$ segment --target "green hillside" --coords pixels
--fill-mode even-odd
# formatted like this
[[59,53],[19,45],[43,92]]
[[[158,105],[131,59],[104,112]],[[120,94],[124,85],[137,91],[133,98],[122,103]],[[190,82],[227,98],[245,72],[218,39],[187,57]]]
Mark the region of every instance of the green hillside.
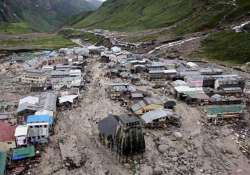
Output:
[[175,31],[177,33],[182,33],[193,32],[212,28],[221,23],[226,23],[239,18],[247,14],[250,9],[250,0],[236,0],[236,5],[230,0],[220,0],[216,1],[212,0],[145,0],[107,0],[102,7],[92,14],[75,25],[77,27],[101,28],[115,30],[120,30],[133,31],[166,27],[176,24]]
[[236,64],[242,64],[248,62],[250,62],[250,33],[246,32],[238,33],[231,31],[223,31],[225,32],[221,32],[213,34],[203,41],[202,44],[203,45],[202,54],[203,54],[208,58],[216,60],[223,61]]
[[[157,29],[166,28],[163,30],[159,30],[159,32],[154,32],[140,35],[131,35],[130,41],[147,41],[156,39],[162,41],[192,33],[204,31],[213,33],[206,40],[202,42],[202,55],[208,58],[235,63],[244,63],[250,61],[250,43],[249,26],[245,26],[248,28],[248,32],[236,33],[230,29],[230,26],[235,23],[246,20],[249,15],[250,9],[250,0],[184,0],[107,0],[97,11],[84,18],[74,25],[77,28],[101,28],[110,30],[127,31],[139,33],[138,31],[143,31],[149,29]],[[218,30],[222,32],[214,32]]]
[[32,29],[27,23],[21,22],[11,23],[3,22],[1,23],[0,24],[0,33],[7,34],[22,34],[29,33],[33,31]]

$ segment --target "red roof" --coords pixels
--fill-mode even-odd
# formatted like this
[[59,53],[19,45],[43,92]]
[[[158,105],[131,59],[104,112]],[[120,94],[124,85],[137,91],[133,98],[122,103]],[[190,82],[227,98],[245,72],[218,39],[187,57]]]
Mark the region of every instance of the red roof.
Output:
[[14,135],[16,127],[4,122],[0,122],[0,142],[4,142],[16,140],[15,139]]

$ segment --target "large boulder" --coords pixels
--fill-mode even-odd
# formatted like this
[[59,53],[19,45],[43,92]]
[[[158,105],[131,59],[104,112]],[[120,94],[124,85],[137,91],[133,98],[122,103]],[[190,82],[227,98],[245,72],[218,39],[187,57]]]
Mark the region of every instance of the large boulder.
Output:
[[167,146],[169,145],[159,145],[158,147],[158,151],[163,154],[167,152],[169,147]]

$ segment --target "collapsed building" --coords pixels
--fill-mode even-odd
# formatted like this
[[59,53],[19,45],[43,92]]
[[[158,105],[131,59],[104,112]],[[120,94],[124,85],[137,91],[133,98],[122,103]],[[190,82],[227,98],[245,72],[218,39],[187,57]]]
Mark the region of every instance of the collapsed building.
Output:
[[134,116],[123,115],[119,116],[115,115],[109,115],[109,116],[105,118],[98,123],[99,133],[100,138],[101,142],[113,151],[117,153],[118,155],[123,156],[131,156],[144,153],[145,151],[145,143],[142,126],[140,119]]
[[132,105],[131,108],[132,112],[137,115],[141,115],[147,112],[152,111],[158,109],[164,109],[164,102],[163,100],[159,98],[149,97],[145,97],[144,99]]
[[181,125],[181,117],[175,113],[174,114],[173,110],[167,109],[157,109],[146,113],[141,116],[142,120],[144,121],[145,127],[152,128],[157,128],[162,127],[162,128],[169,124],[180,127]]
[[110,84],[108,90],[107,88],[108,94],[109,94],[111,99],[114,100],[120,100],[126,96],[132,94],[130,93],[136,92],[136,88],[135,88],[132,86],[126,83],[113,83],[115,84]]

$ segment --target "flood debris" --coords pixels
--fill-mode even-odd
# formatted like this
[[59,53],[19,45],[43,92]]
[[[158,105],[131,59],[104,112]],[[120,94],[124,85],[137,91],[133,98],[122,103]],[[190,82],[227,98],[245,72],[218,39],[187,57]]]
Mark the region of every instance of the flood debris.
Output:
[[71,137],[66,137],[59,140],[59,146],[62,158],[63,161],[66,167],[70,170],[81,167],[82,166],[85,164],[85,159],[84,155],[80,154],[77,147],[77,138],[73,136],[69,136]]
[[[249,151],[247,123],[249,115],[247,101],[249,104],[247,74],[210,63],[183,59],[173,55],[159,57],[155,48],[150,55],[136,54],[124,50],[122,46],[117,44],[109,47],[85,45],[81,42],[82,48],[64,48],[57,51],[49,51],[23,55],[16,54],[10,64],[5,64],[6,68],[0,72],[2,82],[0,89],[4,100],[0,101],[0,120],[14,131],[9,133],[11,139],[0,143],[0,147],[11,141],[13,148],[5,151],[9,153],[11,159],[13,152],[32,147],[32,154],[27,153],[27,157],[21,155],[21,160],[13,160],[8,162],[6,167],[7,173],[24,174],[87,174],[91,175],[100,174],[200,174],[237,174],[234,172],[242,172],[249,175],[248,157]],[[166,44],[158,49],[171,48],[180,45],[180,41]]]

